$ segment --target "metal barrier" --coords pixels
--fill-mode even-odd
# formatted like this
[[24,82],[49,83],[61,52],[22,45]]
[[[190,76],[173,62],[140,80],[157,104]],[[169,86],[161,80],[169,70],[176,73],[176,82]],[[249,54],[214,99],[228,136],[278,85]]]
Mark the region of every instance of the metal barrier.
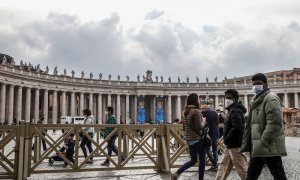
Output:
[[[182,161],[177,161],[188,156],[188,147],[183,137],[182,125],[165,124],[157,125],[78,125],[56,124],[32,124],[21,122],[20,126],[1,126],[0,130],[6,134],[0,140],[0,178],[27,179],[31,174],[42,173],[55,173],[78,172],[95,171],[118,170],[145,169],[154,169],[160,172],[170,173],[170,169],[182,165]],[[63,154],[60,149],[66,139],[70,134],[74,134],[75,146],[74,163],[70,162]],[[92,142],[93,150],[86,158],[81,154],[80,146],[81,132]],[[106,145],[108,141],[114,134],[117,134],[116,146],[119,152],[117,156],[108,156]],[[66,168],[60,165],[55,165],[49,166],[48,158],[55,154],[59,156],[70,166]],[[102,132],[105,127],[113,127],[114,129],[105,139],[101,137]],[[90,137],[83,129],[86,127],[95,127],[94,137]],[[107,158],[111,161],[110,167],[104,167],[99,164]],[[45,141],[47,148],[44,152],[41,148],[41,141]],[[54,128],[58,132],[62,131],[64,132],[56,135],[50,133]],[[86,164],[92,156],[94,160],[94,164]],[[223,144],[221,139],[219,147],[222,151]],[[14,149],[8,150],[7,148],[11,147],[15,145]]]

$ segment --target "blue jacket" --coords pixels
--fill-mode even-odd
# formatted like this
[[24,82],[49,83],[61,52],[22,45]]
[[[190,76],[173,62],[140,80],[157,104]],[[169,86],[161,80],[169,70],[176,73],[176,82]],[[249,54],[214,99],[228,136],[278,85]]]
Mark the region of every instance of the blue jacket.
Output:
[[219,138],[219,130],[218,126],[219,122],[218,113],[217,115],[216,111],[209,109],[205,109],[207,110],[202,111],[203,117],[207,118],[206,119],[207,125],[205,126],[209,128],[209,132],[208,133],[211,139],[214,140],[218,138]]

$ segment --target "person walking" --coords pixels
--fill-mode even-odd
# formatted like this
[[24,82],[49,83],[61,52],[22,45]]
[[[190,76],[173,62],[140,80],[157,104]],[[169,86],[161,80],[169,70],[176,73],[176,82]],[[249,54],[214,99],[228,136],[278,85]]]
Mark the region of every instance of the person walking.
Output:
[[201,112],[199,108],[199,98],[197,94],[193,93],[188,96],[187,101],[187,105],[183,113],[183,125],[184,135],[186,140],[189,147],[189,151],[191,159],[182,166],[174,173],[171,174],[171,179],[174,180],[178,179],[181,173],[182,173],[187,169],[191,167],[197,163],[197,160],[199,156],[199,180],[203,180],[204,176],[205,164],[205,147],[204,143],[201,139],[200,135],[200,131],[203,130],[204,126],[205,126],[205,122],[203,118]]
[[210,148],[211,150],[210,146],[206,146],[206,153],[212,165],[209,170],[212,170],[217,169],[218,157],[218,148],[217,150],[219,137],[219,132],[218,123],[219,125],[218,115],[215,110],[210,109],[208,105],[204,105],[203,108],[202,114],[206,119],[206,126],[209,129],[208,134],[212,141],[212,146],[211,144],[212,150],[211,152]]
[[253,87],[252,89],[255,94],[253,101],[250,105],[250,110],[243,138],[242,151],[245,152],[250,152],[250,161],[247,174],[247,180],[256,180],[260,175],[265,164],[267,165],[273,178],[277,180],[287,180],[282,162],[281,157],[287,155],[285,144],[284,125],[282,106],[281,102],[278,96],[270,91],[268,84],[267,79],[265,75],[261,73],[256,73],[252,78]]
[[[116,133],[112,135],[108,141],[107,147],[108,151],[108,156],[112,157],[111,156],[113,151],[116,155],[118,155],[118,151],[116,147],[115,146],[115,141],[117,137],[117,133]],[[114,110],[113,107],[110,106],[106,108],[105,112],[107,116],[107,120],[106,124],[117,124],[117,122],[116,118],[113,114]],[[104,138],[105,138],[116,128],[110,127],[106,127],[103,134]],[[100,165],[105,166],[109,166],[110,164],[110,162],[108,158],[106,158],[106,160]],[[121,156],[121,161],[124,161],[125,159],[125,157],[123,156]]]
[[[44,124],[44,115],[42,115],[44,114],[40,115],[39,120],[38,119],[37,124]],[[43,150],[46,151],[47,147],[46,142],[44,138],[41,138]],[[47,129],[41,129],[43,137],[44,135],[46,139],[46,137]],[[35,144],[33,144],[32,149],[33,151],[35,147]]]
[[234,89],[229,89],[225,91],[225,107],[228,112],[225,118],[224,124],[223,135],[224,140],[225,148],[221,162],[215,179],[218,180],[225,180],[228,176],[234,165],[241,180],[245,180],[247,175],[247,168],[248,168],[246,156],[240,152],[240,150],[242,143],[242,138],[244,130],[245,118],[246,108],[239,101],[238,103],[239,93]]
[[[82,134],[82,138],[80,146],[86,159],[87,155],[86,146],[88,149],[90,154],[93,150],[91,140],[89,139],[88,138],[85,134],[81,133]],[[91,115],[91,111],[88,109],[84,109],[83,112],[84,117],[85,115],[84,124],[95,124],[93,116]],[[93,138],[94,131],[94,127],[85,127],[84,130],[88,135],[91,138]],[[92,157],[86,162],[89,163],[93,163],[93,157]]]

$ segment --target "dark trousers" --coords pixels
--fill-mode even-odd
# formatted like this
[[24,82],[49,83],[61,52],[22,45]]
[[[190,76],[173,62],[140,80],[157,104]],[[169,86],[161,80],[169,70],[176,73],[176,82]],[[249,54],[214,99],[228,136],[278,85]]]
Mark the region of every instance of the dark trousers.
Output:
[[[86,146],[85,148],[86,145],[89,151],[90,154],[93,150],[92,148],[92,144],[90,140],[85,136],[83,136],[80,146],[83,152],[85,159],[87,156]],[[88,134],[92,139],[93,135],[92,133],[91,133]]]
[[197,163],[198,155],[199,157],[199,180],[203,180],[204,176],[205,166],[205,146],[203,142],[201,141],[198,142],[192,145],[189,145],[190,157],[191,157],[190,161],[187,162],[181,167],[177,170],[177,174],[179,175],[187,169],[191,167]]
[[212,151],[210,151],[210,147],[206,147],[206,153],[209,159],[213,166],[217,166],[218,160],[218,152],[217,147],[218,143],[218,139],[214,139],[213,141],[212,139]]
[[[46,151],[47,147],[46,142],[45,140],[41,138],[43,150]],[[32,150],[34,150],[35,146],[33,143]],[[45,136],[45,135],[43,132],[42,134]]]
[[283,166],[281,157],[279,156],[274,156],[272,157],[254,157],[250,158],[250,161],[247,174],[247,180],[257,180],[260,175],[265,164],[267,165],[274,179],[275,180],[287,180]]
[[111,156],[112,154],[113,151],[116,155],[118,155],[118,151],[115,146],[115,141],[117,137],[118,136],[113,136],[109,139],[107,147],[108,151],[108,155]]

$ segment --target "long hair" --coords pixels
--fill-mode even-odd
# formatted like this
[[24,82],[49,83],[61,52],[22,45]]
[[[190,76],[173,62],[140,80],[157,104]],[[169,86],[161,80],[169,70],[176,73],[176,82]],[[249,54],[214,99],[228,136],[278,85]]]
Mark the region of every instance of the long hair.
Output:
[[187,100],[187,104],[185,108],[184,116],[186,117],[189,112],[192,108],[197,108],[198,110],[200,106],[199,102],[199,98],[197,94],[196,93],[192,93],[188,96]]

